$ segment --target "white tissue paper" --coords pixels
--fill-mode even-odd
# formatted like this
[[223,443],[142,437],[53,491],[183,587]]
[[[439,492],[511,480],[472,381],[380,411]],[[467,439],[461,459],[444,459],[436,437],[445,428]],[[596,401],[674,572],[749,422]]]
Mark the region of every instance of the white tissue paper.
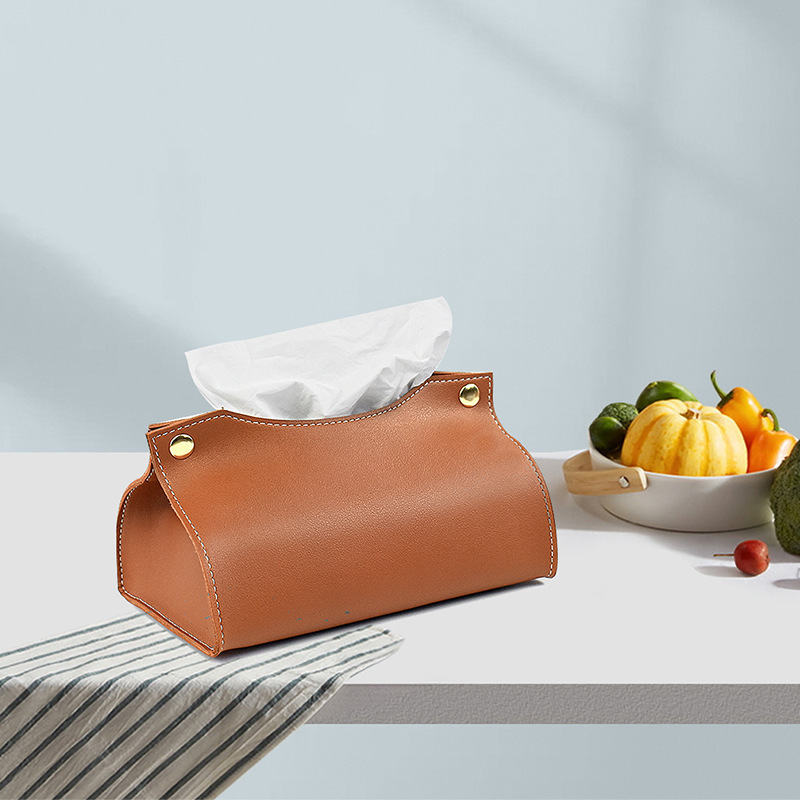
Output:
[[446,350],[452,330],[452,317],[448,302],[442,297],[431,299],[255,338],[208,346],[185,352],[191,375],[200,392],[212,406],[272,419],[311,419],[358,414],[387,405],[427,379],[437,368]]

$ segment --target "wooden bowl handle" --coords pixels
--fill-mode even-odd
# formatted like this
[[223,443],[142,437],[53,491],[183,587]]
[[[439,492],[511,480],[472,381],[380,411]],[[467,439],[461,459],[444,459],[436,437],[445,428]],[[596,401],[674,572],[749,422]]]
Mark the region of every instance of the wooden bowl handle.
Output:
[[563,473],[569,492],[576,495],[596,495],[628,494],[645,490],[647,486],[647,476],[640,467],[621,467],[617,469],[593,470],[591,462],[591,457],[589,451],[585,450],[568,459],[562,466]]

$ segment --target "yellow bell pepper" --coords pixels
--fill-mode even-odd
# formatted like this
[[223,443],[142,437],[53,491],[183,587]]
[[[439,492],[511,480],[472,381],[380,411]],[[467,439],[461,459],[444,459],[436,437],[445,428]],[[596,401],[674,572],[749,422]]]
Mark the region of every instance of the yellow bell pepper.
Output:
[[726,394],[718,387],[715,370],[711,374],[711,382],[721,399],[717,406],[722,413],[733,419],[741,430],[748,448],[752,443],[755,436],[762,430],[772,430],[772,420],[762,415],[764,409],[754,395],[742,387],[736,387]]

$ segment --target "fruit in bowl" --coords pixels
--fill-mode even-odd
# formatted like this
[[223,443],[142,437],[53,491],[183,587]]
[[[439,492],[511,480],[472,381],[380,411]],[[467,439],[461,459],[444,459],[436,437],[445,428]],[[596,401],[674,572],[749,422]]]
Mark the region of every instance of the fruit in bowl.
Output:
[[666,474],[698,476],[731,475],[774,469],[788,456],[798,439],[780,428],[775,411],[763,407],[751,393],[740,386],[725,394],[719,387],[714,370],[711,374],[711,382],[720,399],[716,407],[702,404],[686,387],[671,381],[653,381],[643,389],[634,405],[619,401],[605,406],[589,427],[590,441],[597,451],[612,458],[620,458],[624,464]]

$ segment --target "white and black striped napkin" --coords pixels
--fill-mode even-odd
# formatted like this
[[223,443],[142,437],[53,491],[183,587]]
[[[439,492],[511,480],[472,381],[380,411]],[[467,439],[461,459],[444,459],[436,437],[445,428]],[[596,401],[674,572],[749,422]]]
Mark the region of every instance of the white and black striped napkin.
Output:
[[369,625],[226,653],[212,660],[173,635],[145,614],[139,613],[0,654],[0,798],[213,798],[315,712],[353,674],[391,655],[403,640],[388,631]]

